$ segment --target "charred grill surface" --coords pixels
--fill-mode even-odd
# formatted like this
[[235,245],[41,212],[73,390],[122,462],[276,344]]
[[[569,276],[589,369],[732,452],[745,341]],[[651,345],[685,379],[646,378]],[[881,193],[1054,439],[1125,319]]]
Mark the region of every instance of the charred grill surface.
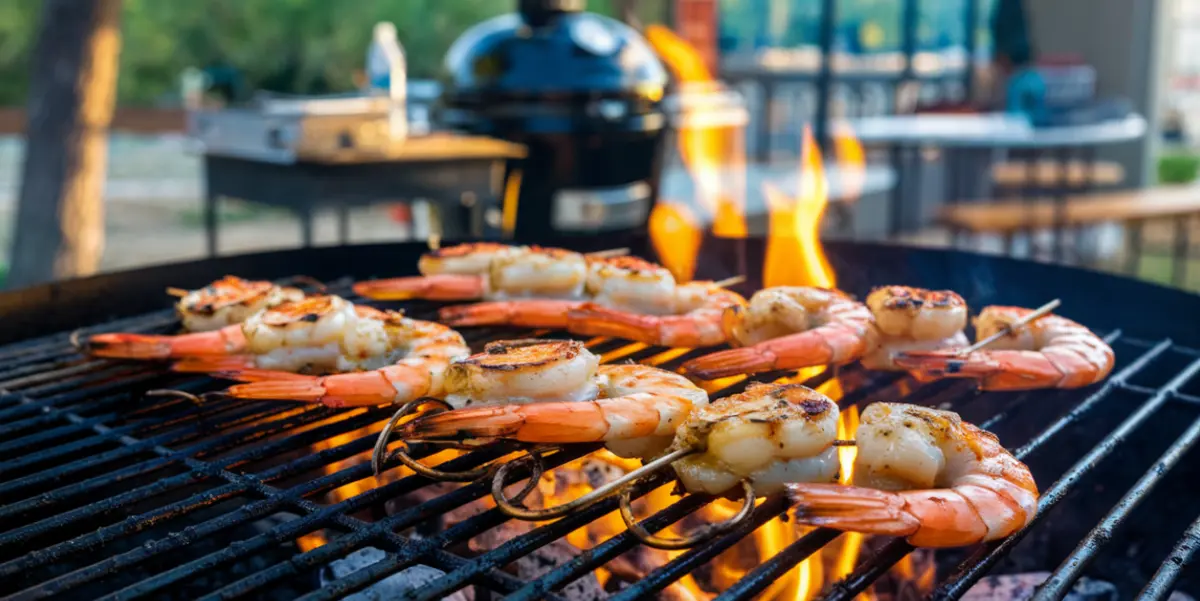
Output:
[[[438,484],[419,476],[373,478],[367,457],[391,408],[332,409],[293,403],[144,395],[152,389],[175,389],[199,395],[228,385],[210,378],[168,373],[154,366],[89,359],[72,346],[66,332],[38,338],[21,337],[0,348],[0,593],[10,598],[342,598],[418,565],[442,572],[405,598],[441,599],[467,588],[509,599],[561,598],[558,591],[636,546],[636,539],[624,532],[534,578],[518,578],[505,569],[618,508],[615,497],[532,529],[473,557],[465,553],[468,541],[510,521],[493,506],[442,529],[429,524],[490,494],[488,479],[422,496],[426,501],[385,508],[390,500],[437,489]],[[1064,298],[1064,311],[1101,333],[1116,351],[1117,365],[1109,379],[1089,389],[977,394],[965,381],[919,384],[901,375],[867,371],[856,365],[801,380],[812,388],[837,378],[842,409],[883,399],[947,408],[1001,437],[1034,471],[1042,490],[1039,517],[1031,527],[1006,541],[951,553],[931,597],[955,599],[999,566],[1014,566],[1045,542],[1046,521],[1083,508],[1081,499],[1111,479],[1109,466],[1151,430],[1157,443],[1129,481],[1119,481],[1088,527],[1054,558],[1055,571],[1035,599],[1063,598],[1096,561],[1125,552],[1111,542],[1137,516],[1179,499],[1164,499],[1196,456],[1191,451],[1200,434],[1200,331],[1195,331],[1198,297],[1087,272],[955,253],[834,244],[828,249],[846,291],[862,296],[872,284],[899,283],[957,290],[974,309],[993,302],[1035,306],[1054,296]],[[246,277],[281,276],[300,270],[329,282],[330,293],[350,296],[349,279],[414,271],[420,245],[393,245],[276,253],[219,260],[172,270],[134,272],[2,296],[0,306],[35,320],[26,330],[89,324],[87,331],[166,332],[177,326],[169,310],[130,315],[151,308],[136,294],[157,294],[155,307],[169,306],[165,285],[199,284],[229,273]],[[781,497],[772,497],[756,507],[749,520],[707,544],[684,552],[610,598],[651,598],[787,510]],[[790,543],[718,595],[722,599],[750,599],[843,534],[820,528]],[[1163,598],[1188,578],[1185,567],[1197,543],[1193,514],[1165,535],[1162,568],[1150,570],[1140,584],[1147,598]],[[822,592],[827,599],[854,599],[913,550],[900,539],[865,557],[849,576]],[[610,361],[640,361],[671,369],[700,354],[597,338],[587,346]],[[757,264],[761,242],[714,249],[708,278],[732,275],[726,265]],[[501,328],[467,328],[462,331],[476,352],[497,339],[569,338],[566,334]],[[646,518],[643,525],[652,532],[702,509],[713,499],[691,494]],[[329,564],[367,546],[387,552],[383,559],[333,580],[320,576]],[[507,454],[513,447],[496,443],[452,460],[445,469],[470,469]],[[548,243],[589,251],[620,245],[648,257],[644,239]],[[421,319],[437,319],[435,303],[379,303]],[[795,375],[775,372],[733,382],[713,398],[739,393],[749,384]],[[587,445],[547,456],[548,469],[585,456],[597,447]],[[634,488],[635,499],[667,480],[661,476]],[[320,531],[323,545],[305,549],[298,539]],[[413,457],[429,456],[437,448],[414,446]],[[518,466],[515,479],[530,473]]]

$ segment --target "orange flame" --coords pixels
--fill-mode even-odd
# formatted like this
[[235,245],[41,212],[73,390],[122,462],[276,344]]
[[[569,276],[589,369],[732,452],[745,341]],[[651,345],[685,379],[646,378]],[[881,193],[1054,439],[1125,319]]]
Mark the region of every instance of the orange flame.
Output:
[[[720,128],[688,125],[684,121],[678,128],[678,146],[680,157],[697,191],[695,201],[712,222],[714,235],[731,238],[743,238],[748,234],[743,205],[737,195],[724,193],[723,170],[744,167],[744,158],[734,137],[742,135],[740,131],[724,131]],[[681,202],[661,199],[651,212],[650,223],[651,238],[662,262],[678,279],[689,280],[694,273],[696,257],[703,234],[703,223]],[[716,81],[700,53],[667,27],[651,25],[644,30],[645,37],[685,91],[705,92],[717,88]]]
[[866,161],[864,148],[849,126],[844,124],[838,124],[833,129],[833,143],[835,156],[841,171],[841,179],[844,189],[843,197],[847,202],[856,200],[861,196],[865,186],[866,174]]
[[807,125],[802,133],[801,162],[797,197],[791,198],[770,183],[764,186],[769,212],[769,233],[763,271],[763,282],[766,287],[794,285],[825,287],[833,288],[836,284],[836,276],[821,247],[819,235],[821,219],[828,201],[828,188],[820,152]]

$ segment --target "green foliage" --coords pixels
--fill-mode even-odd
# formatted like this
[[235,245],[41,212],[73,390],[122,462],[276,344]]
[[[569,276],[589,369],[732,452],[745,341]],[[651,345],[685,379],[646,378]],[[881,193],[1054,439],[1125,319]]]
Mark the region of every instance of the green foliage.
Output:
[[[247,88],[290,93],[326,93],[355,89],[355,73],[362,70],[374,23],[384,20],[394,22],[407,53],[411,78],[436,78],[447,48],[463,31],[482,20],[512,11],[516,0],[202,0],[124,0],[118,102],[127,105],[169,104],[176,101],[181,74],[186,68],[233,67],[239,71]],[[26,104],[28,64],[40,16],[40,3],[33,0],[0,1],[0,106]],[[642,0],[639,13],[645,16],[665,7],[668,0]],[[592,0],[590,10],[613,15],[614,0]]]
[[1162,155],[1158,160],[1157,170],[1159,184],[1182,184],[1194,182],[1200,172],[1200,155],[1184,153]]

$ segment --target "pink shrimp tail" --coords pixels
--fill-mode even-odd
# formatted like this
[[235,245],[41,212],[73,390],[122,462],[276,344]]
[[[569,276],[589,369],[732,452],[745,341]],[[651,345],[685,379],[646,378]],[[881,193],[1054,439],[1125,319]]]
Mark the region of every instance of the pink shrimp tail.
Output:
[[175,336],[122,333],[111,333],[95,335],[88,339],[86,349],[89,354],[99,357],[148,360],[207,355],[224,355],[240,351],[246,344],[240,325],[233,325],[214,331],[185,334]]
[[712,353],[689,361],[683,365],[684,372],[689,375],[708,380],[740,374],[750,374],[776,370],[787,370],[829,364],[839,364],[858,359],[867,350],[864,338],[851,328],[830,325],[762,342],[751,346]]
[[697,348],[717,345],[725,342],[725,335],[720,325],[719,314],[715,314],[716,320],[710,322],[692,315],[670,315],[666,316],[646,315],[613,309],[592,303],[587,303],[569,311],[567,329],[574,334],[620,338],[652,345]]
[[439,320],[444,324],[451,327],[498,325],[540,328],[564,328],[568,326],[567,312],[581,303],[578,301],[532,299],[505,301],[493,301],[446,307],[439,310]]
[[131,334],[123,333],[108,333],[91,336],[87,342],[87,353],[93,356],[107,358],[132,359],[165,359],[170,357],[172,348],[170,342],[173,336]]
[[833,484],[792,483],[786,485],[790,501],[796,506],[795,513],[797,521],[802,524],[870,534],[897,536],[907,536],[916,532],[920,526],[918,518],[907,511],[905,499],[897,493],[868,488]]
[[395,278],[356,283],[352,289],[358,295],[372,299],[389,301],[419,299],[445,301],[478,299],[484,295],[484,278],[477,275],[447,274],[435,274],[437,275]]
[[[435,378],[428,366],[393,365],[382,369],[321,377],[303,376],[263,379],[230,387],[226,394],[237,398],[287,400],[324,404],[331,407],[364,406],[406,402],[437,391],[432,390],[439,378]],[[254,377],[262,373],[241,371],[233,378]]]

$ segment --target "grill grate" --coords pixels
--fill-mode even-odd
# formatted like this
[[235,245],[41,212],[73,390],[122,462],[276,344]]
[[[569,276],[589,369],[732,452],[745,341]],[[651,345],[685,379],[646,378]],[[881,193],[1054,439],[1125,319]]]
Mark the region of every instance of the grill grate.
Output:
[[[553,592],[634,547],[637,539],[623,532],[531,581],[521,581],[500,568],[617,509],[615,497],[538,527],[474,558],[463,558],[451,549],[509,519],[497,509],[486,510],[444,530],[416,539],[397,534],[489,494],[489,482],[475,482],[373,521],[357,515],[432,484],[418,475],[397,479],[328,506],[312,499],[372,476],[367,461],[324,475],[321,468],[368,453],[390,408],[369,408],[335,411],[321,407],[224,399],[196,405],[176,397],[142,397],[146,390],[166,387],[198,394],[223,387],[224,382],[81,358],[63,334],[0,348],[0,529],[0,591],[12,591],[6,600],[74,596],[133,599],[172,594],[188,598],[236,598],[262,595],[367,545],[387,550],[387,558],[304,595],[302,599],[336,599],[419,563],[447,573],[409,596],[414,599],[439,599],[470,585],[516,600],[556,598]],[[1118,395],[1137,402],[1135,410],[1051,484],[1044,483],[1038,521],[1014,538],[980,547],[937,586],[931,597],[957,599],[1001,560],[1070,492],[1137,429],[1168,404],[1200,405],[1190,390],[1199,388],[1200,354],[1166,340],[1139,340],[1115,331],[1105,337],[1117,349],[1118,367],[1103,385],[1082,391],[1039,391],[1000,397],[974,394],[963,381],[917,386],[899,375],[871,373],[856,367],[822,373],[804,382],[815,387],[836,376],[843,386],[842,406],[898,397],[913,386],[903,401],[950,407],[989,430],[1007,425],[1035,406],[1059,406],[1064,411],[1014,453],[1024,460]],[[1062,598],[1134,509],[1200,438],[1200,419],[1195,419],[1088,535],[1036,595],[1038,599]],[[631,599],[655,595],[786,510],[782,497],[761,502],[748,521],[708,544],[688,550],[612,598]],[[716,598],[749,599],[841,535],[818,528],[766,559]],[[903,540],[892,541],[825,592],[827,599],[854,599],[913,550]],[[1165,599],[1200,540],[1200,519],[1188,529],[1142,594],[1147,599]],[[670,369],[699,354],[595,339],[588,346],[612,360],[638,360]],[[653,532],[705,506],[712,499],[692,494],[642,521]],[[106,324],[92,330],[161,331],[175,322],[168,311]],[[468,469],[508,453],[514,448],[500,442],[450,461],[446,469]],[[184,552],[281,513],[295,516],[195,555]],[[272,549],[324,528],[339,533],[312,551],[272,554]],[[507,329],[470,329],[463,331],[476,349],[489,340],[531,335]],[[582,446],[548,455],[547,466],[559,466],[596,449]],[[713,397],[741,392],[750,381],[771,381],[787,374],[764,374],[723,389]],[[636,499],[667,480],[660,476],[634,488]],[[408,309],[414,317],[432,317],[431,305],[414,302]],[[434,450],[416,447],[412,454],[421,458]],[[329,449],[309,451],[324,441]]]

